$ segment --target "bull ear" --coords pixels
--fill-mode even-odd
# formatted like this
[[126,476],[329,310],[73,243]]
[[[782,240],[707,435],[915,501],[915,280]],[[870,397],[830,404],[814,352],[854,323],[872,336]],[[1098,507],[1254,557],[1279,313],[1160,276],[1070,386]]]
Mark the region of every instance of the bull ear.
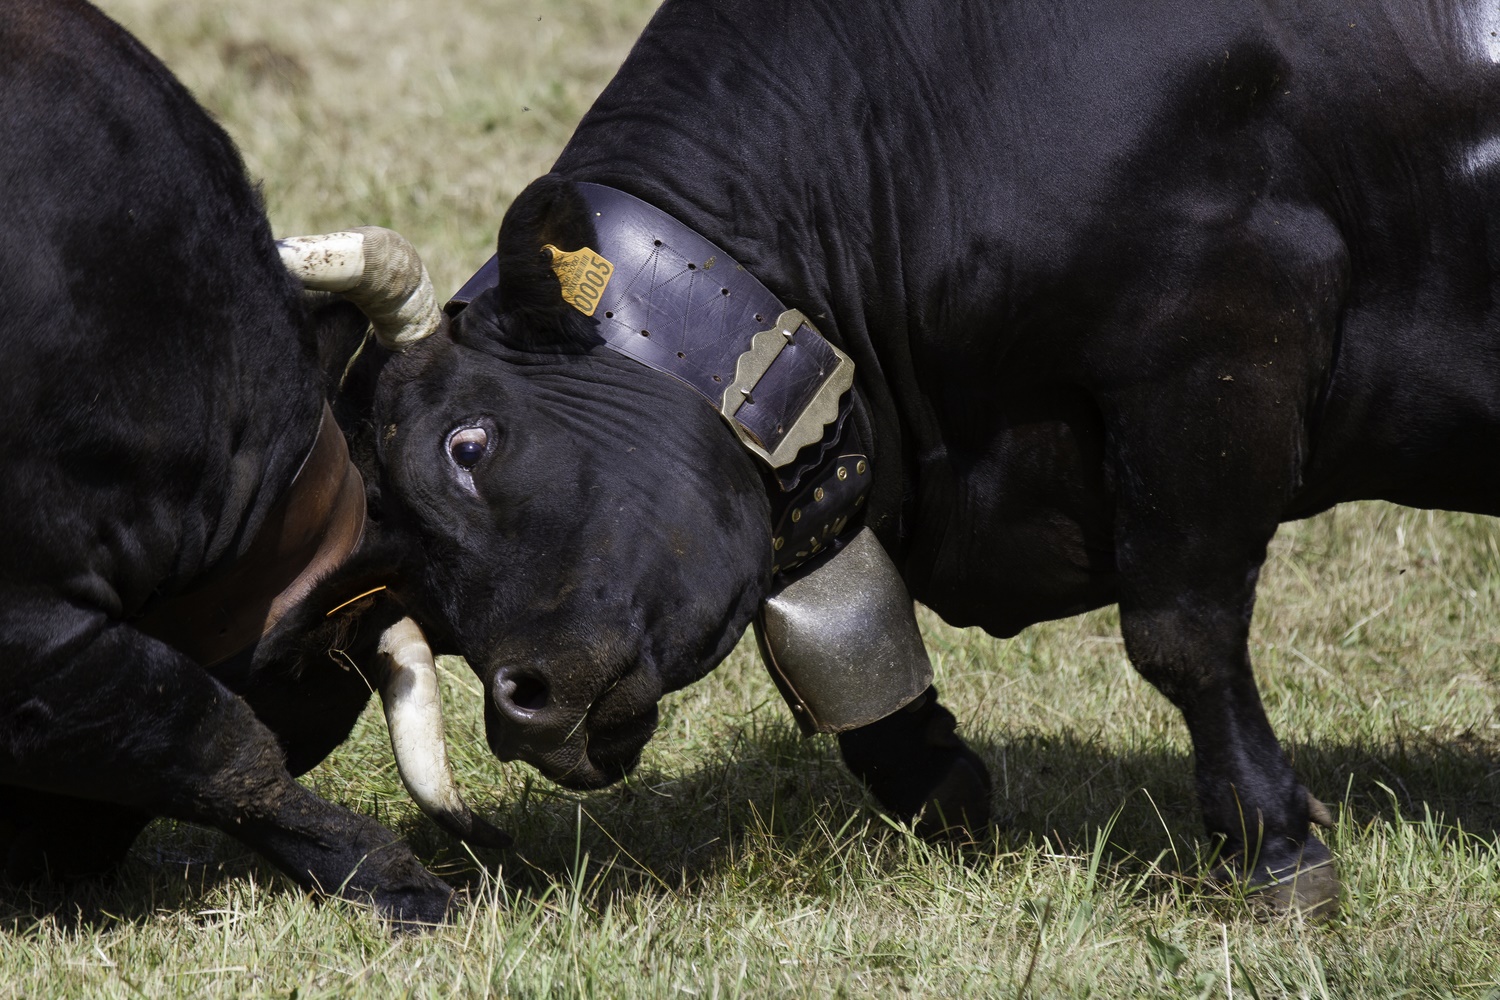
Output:
[[516,198],[504,216],[497,241],[498,282],[495,307],[499,338],[509,346],[524,350],[581,350],[601,343],[593,321],[565,302],[547,245],[571,251],[597,243],[596,232],[583,197],[572,182],[553,174],[535,180]]

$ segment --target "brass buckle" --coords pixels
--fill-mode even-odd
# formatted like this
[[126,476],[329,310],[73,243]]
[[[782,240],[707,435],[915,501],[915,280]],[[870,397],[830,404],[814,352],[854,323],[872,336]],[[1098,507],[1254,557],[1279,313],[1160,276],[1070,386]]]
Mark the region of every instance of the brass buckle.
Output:
[[[790,463],[802,448],[822,439],[825,427],[837,419],[840,399],[852,386],[855,366],[850,358],[820,334],[816,327],[799,310],[790,309],[780,314],[773,329],[754,334],[749,348],[737,360],[734,381],[724,390],[720,411],[744,446],[775,469]],[[775,444],[769,449],[733,417],[779,355],[803,326],[823,340],[838,359],[814,395]]]

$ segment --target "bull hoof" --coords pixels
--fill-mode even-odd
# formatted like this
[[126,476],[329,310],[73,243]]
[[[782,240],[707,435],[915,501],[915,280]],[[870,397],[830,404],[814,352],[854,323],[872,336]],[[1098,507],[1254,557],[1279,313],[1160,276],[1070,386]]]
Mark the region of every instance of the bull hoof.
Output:
[[432,876],[432,884],[382,890],[373,893],[373,901],[376,912],[386,921],[397,934],[421,933],[445,925],[456,912],[458,895],[444,883]]
[[984,762],[956,735],[954,715],[937,702],[935,689],[930,689],[922,700],[873,724],[839,735],[839,744],[847,767],[861,779],[887,813],[899,821],[913,823],[915,833],[928,840],[973,838],[990,823],[991,780]]
[[395,841],[371,853],[339,890],[339,895],[352,901],[368,905],[398,933],[422,932],[446,924],[456,911],[458,898],[452,887],[426,869],[403,842]]
[[1273,915],[1299,914],[1310,919],[1321,920],[1330,918],[1338,912],[1340,885],[1331,852],[1320,840],[1309,835],[1300,857],[1290,869],[1274,873],[1274,879],[1261,886],[1250,898]]
[[1339,907],[1340,885],[1331,851],[1314,836],[1309,835],[1300,854],[1292,864],[1276,869],[1263,867],[1258,870],[1256,879],[1249,884],[1246,899],[1263,915],[1271,918],[1297,915],[1313,920],[1326,920],[1336,915]]
[[1299,869],[1285,880],[1262,888],[1251,899],[1274,916],[1298,914],[1313,920],[1325,920],[1337,914],[1339,905],[1340,883],[1331,861],[1320,867]]
[[990,824],[990,803],[992,787],[987,769],[981,759],[966,746],[961,746],[947,766],[946,771],[929,792],[917,815],[913,832],[927,840],[957,839],[962,840],[972,839]]

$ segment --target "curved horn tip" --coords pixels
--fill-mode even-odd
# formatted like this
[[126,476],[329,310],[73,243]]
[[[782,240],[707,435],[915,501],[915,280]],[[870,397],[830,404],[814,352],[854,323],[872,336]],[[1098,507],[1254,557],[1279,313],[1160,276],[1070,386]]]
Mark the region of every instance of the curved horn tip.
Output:
[[464,842],[476,846],[490,849],[503,850],[510,848],[514,842],[512,837],[471,811],[464,817],[451,817],[446,821],[438,816],[429,814],[429,816],[449,833]]
[[328,234],[285,238],[276,243],[283,265],[310,290],[340,292],[369,318],[380,343],[389,350],[400,351],[438,331],[443,316],[428,272],[412,244],[397,232],[381,227],[359,227]]
[[381,694],[397,768],[404,784],[416,805],[443,829],[465,841],[483,847],[505,848],[511,844],[510,837],[473,813],[458,790],[447,755],[434,657],[419,627],[411,618],[403,618],[387,629],[380,638],[377,653],[382,672]]
[[364,251],[365,235],[355,231],[341,231],[324,234],[290,237],[277,241],[276,246],[283,266],[308,289],[317,291],[344,292],[356,288],[363,279],[366,267]]

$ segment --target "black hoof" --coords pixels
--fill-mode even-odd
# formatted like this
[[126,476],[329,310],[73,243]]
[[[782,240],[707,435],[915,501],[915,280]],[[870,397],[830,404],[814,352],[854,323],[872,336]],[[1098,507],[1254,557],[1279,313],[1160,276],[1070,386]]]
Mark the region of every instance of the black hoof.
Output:
[[1222,865],[1216,869],[1212,878],[1223,883],[1236,882],[1245,885],[1248,901],[1267,917],[1300,915],[1313,920],[1323,920],[1333,917],[1339,909],[1340,884],[1331,851],[1317,838],[1309,834],[1304,844],[1285,861],[1260,863],[1248,882],[1242,872]]
[[1340,885],[1331,851],[1315,837],[1309,835],[1302,852],[1295,863],[1274,873],[1274,880],[1262,884],[1251,898],[1275,915],[1300,914],[1311,919],[1321,920],[1335,916],[1339,907]]
[[971,838],[982,832],[990,822],[991,781],[985,763],[955,734],[955,717],[938,703],[934,687],[915,703],[873,724],[839,735],[840,748],[847,767],[860,778],[886,811],[900,821],[914,823],[915,833],[927,839]]
[[458,896],[452,889],[434,877],[433,884],[392,890],[382,890],[375,893],[373,900],[376,911],[397,934],[422,933],[447,924],[457,911]]

